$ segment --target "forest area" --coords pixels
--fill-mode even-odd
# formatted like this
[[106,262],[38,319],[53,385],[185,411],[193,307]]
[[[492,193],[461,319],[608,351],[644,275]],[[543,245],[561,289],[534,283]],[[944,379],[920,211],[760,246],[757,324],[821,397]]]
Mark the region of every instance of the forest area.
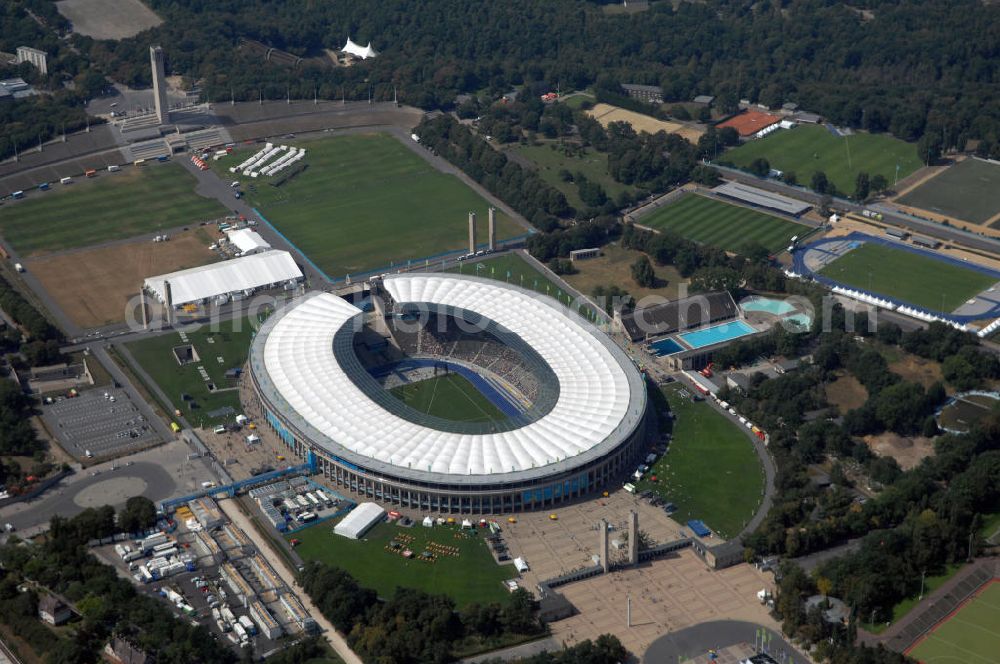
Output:
[[[531,93],[630,83],[660,85],[667,101],[687,101],[697,94],[713,94],[722,110],[734,109],[739,98],[774,106],[791,100],[837,123],[915,141],[925,134],[940,135],[944,146],[962,146],[971,138],[983,140],[980,151],[1000,150],[1000,83],[996,45],[1000,40],[998,5],[969,0],[930,0],[926,2],[871,0],[853,5],[815,0],[783,1],[711,0],[701,3],[653,2],[648,12],[606,15],[599,4],[585,0],[513,0],[502,3],[459,3],[440,0],[403,0],[315,3],[308,0],[151,0],[149,5],[165,19],[163,25],[122,41],[98,41],[74,34],[69,41],[85,68],[66,55],[67,72],[92,87],[95,74],[134,86],[149,85],[148,44],[161,43],[167,51],[168,69],[201,84],[205,99],[283,97],[288,86],[293,97],[364,98],[371,88],[377,98],[390,99],[395,85],[402,101],[425,109],[450,108],[457,94],[483,92],[494,98],[519,85]],[[370,40],[381,55],[351,67],[325,66],[317,59],[295,68],[260,64],[260,57],[238,47],[247,37],[307,58],[341,47],[349,36],[363,44]],[[0,42],[3,49],[35,30],[23,20],[26,6],[54,14],[50,0],[20,0],[7,4]],[[52,23],[64,30],[56,13]]]

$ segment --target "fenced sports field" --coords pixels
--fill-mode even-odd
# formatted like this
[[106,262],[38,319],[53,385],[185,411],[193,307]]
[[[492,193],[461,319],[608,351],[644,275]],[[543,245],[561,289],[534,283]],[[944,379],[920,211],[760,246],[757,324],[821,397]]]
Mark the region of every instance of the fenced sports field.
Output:
[[758,242],[772,252],[777,252],[786,247],[791,237],[809,232],[810,227],[765,213],[698,195],[688,195],[675,202],[661,207],[637,220],[637,224],[659,230],[671,232],[693,241],[718,247],[730,251],[738,251],[749,242]]
[[[329,277],[356,276],[367,271],[468,246],[468,211],[477,212],[479,243],[486,242],[488,202],[463,183],[458,177],[435,170],[428,162],[390,135],[376,133],[291,142],[297,147],[306,148],[306,169],[278,188],[270,184],[267,177],[252,179],[228,173],[227,167],[239,165],[252,150],[242,150],[211,164],[221,177],[241,180],[249,202],[281,233]],[[528,231],[497,210],[497,240],[515,237]]]
[[1000,582],[994,580],[986,585],[936,626],[906,652],[909,656],[925,664],[994,664],[1000,651],[1000,601]]
[[[977,224],[985,223],[1000,215],[1000,197],[996,194],[1000,186],[1000,164],[974,159],[966,159],[923,183],[899,199],[898,203]],[[1000,220],[994,220],[990,226],[997,226]]]
[[822,171],[841,194],[852,195],[858,172],[883,175],[890,185],[914,172],[923,165],[914,145],[885,134],[856,133],[849,136],[839,136],[822,125],[800,125],[792,129],[776,131],[764,138],[750,141],[722,155],[718,161],[732,163],[741,168],[746,168],[757,158],[765,158],[772,168],[788,173],[795,173],[799,183],[808,186],[814,172]]

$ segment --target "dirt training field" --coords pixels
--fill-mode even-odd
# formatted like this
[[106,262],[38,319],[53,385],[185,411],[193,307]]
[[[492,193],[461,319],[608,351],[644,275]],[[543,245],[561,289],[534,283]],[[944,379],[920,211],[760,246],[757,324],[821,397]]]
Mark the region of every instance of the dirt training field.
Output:
[[704,132],[696,128],[679,123],[659,120],[653,117],[600,102],[587,113],[606,127],[612,122],[628,122],[638,133],[643,131],[654,134],[661,130],[670,133],[675,133],[695,144]]
[[62,253],[26,261],[27,269],[33,273],[67,316],[81,327],[88,328],[125,320],[125,306],[131,296],[137,294],[144,279],[151,276],[211,263],[216,257],[207,247],[214,239],[214,233],[205,226],[172,235],[168,242],[156,243],[146,240]]
[[63,0],[56,3],[59,12],[72,22],[74,32],[97,39],[124,39],[135,35],[144,30],[160,25],[162,21],[155,13],[139,0]]

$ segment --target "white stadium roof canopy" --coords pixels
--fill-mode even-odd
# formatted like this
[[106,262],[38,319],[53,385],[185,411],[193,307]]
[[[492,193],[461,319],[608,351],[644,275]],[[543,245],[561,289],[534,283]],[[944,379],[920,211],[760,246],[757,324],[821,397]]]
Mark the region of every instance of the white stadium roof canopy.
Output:
[[379,55],[373,48],[370,41],[366,47],[363,47],[355,43],[348,37],[345,45],[341,50],[346,53],[360,58],[364,60]]
[[240,291],[250,290],[304,278],[303,274],[287,251],[272,250],[247,256],[148,278],[144,281],[145,288],[154,294],[161,302],[165,301],[164,281],[170,281],[173,306],[178,306]]
[[477,434],[449,432],[427,427],[386,411],[361,390],[340,365],[333,350],[334,335],[362,312],[351,304],[329,293],[312,294],[274,314],[258,335],[258,344],[263,339],[262,361],[255,363],[256,376],[264,375],[267,391],[281,403],[284,416],[292,416],[299,428],[312,431],[310,438],[334,454],[343,454],[340,449],[405,470],[460,476],[481,476],[527,471],[562,462],[570,462],[610,439],[619,442],[632,431],[644,411],[645,396],[641,377],[626,357],[599,330],[548,297],[494,281],[465,276],[436,274],[414,274],[386,276],[383,285],[397,303],[453,307],[482,315],[514,333],[535,350],[558,378],[559,395],[551,410],[529,424],[506,431]]
[[269,250],[271,246],[259,233],[247,228],[242,229],[225,231],[230,242],[236,246],[244,255]]

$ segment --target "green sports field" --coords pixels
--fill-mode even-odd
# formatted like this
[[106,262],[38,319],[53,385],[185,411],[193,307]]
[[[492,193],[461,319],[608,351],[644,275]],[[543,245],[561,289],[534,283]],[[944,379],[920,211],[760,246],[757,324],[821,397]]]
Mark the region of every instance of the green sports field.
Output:
[[[331,278],[354,275],[468,246],[468,211],[478,213],[478,243],[486,243],[488,203],[455,176],[438,172],[417,154],[388,134],[372,134],[333,137],[311,141],[291,141],[297,147],[306,148],[305,170],[280,187],[270,186],[266,177],[255,179],[231,175],[226,168],[240,164],[247,157],[248,150],[237,151],[232,155],[211,164],[223,178],[243,180],[248,201]],[[498,239],[510,238],[527,232],[498,210]]]
[[988,585],[950,617],[930,632],[913,648],[907,652],[910,657],[924,664],[996,664],[1000,649],[1000,583],[994,581]]
[[932,212],[975,223],[980,224],[1000,213],[1000,198],[996,193],[1000,185],[1000,165],[976,159],[968,159],[948,168],[919,186],[898,200],[902,204],[919,208]]
[[[495,562],[479,530],[462,532],[457,526],[442,525],[427,529],[419,524],[410,528],[403,528],[391,523],[381,523],[375,526],[360,540],[352,540],[332,533],[333,522],[324,522],[297,532],[289,537],[301,540],[295,551],[305,560],[319,560],[346,570],[364,587],[372,588],[382,597],[391,597],[397,586],[413,588],[436,594],[443,593],[453,598],[459,607],[472,603],[503,602],[508,594],[501,582],[516,576],[513,565],[500,566]],[[438,556],[433,563],[417,559],[430,543],[458,548],[458,555]],[[398,551],[386,550],[392,540],[403,537],[413,537],[404,546],[414,552],[415,558],[406,559]]]
[[819,274],[847,285],[888,296],[918,306],[945,313],[952,311],[996,282],[994,277],[915,253],[868,242],[850,251],[822,269]]
[[746,242],[757,241],[773,253],[786,248],[791,237],[804,234],[811,229],[807,226],[743,207],[725,203],[699,195],[686,195],[676,202],[664,206],[638,220],[638,224],[659,230],[668,231],[696,242],[712,245],[730,251],[738,251]]
[[398,398],[411,407],[423,413],[452,421],[467,422],[497,422],[507,419],[506,415],[477,390],[468,379],[456,373],[451,373],[393,388],[391,392]]
[[[253,334],[253,327],[248,319],[222,321],[215,332],[208,325],[186,333],[187,344],[193,345],[199,357],[198,361],[180,366],[171,349],[185,344],[178,332],[143,339],[126,345],[129,352],[165,393],[175,407],[181,410],[185,418],[195,426],[209,426],[225,421],[232,421],[235,414],[242,412],[238,390],[225,377],[226,369],[242,367],[246,360]],[[221,417],[210,417],[208,412],[226,406],[232,407],[236,413]],[[198,367],[203,367],[217,390],[211,392]],[[190,395],[197,406],[191,410],[181,398],[182,393]]]
[[915,145],[884,134],[858,133],[848,137],[836,137],[821,125],[800,125],[792,129],[776,131],[764,138],[750,141],[726,153],[719,161],[732,163],[741,168],[746,168],[757,158],[765,158],[772,168],[796,175],[799,183],[808,186],[814,172],[823,171],[841,194],[853,195],[857,173],[866,171],[869,175],[882,174],[891,187],[897,180],[896,166],[899,165],[898,179],[902,179],[922,166]]
[[194,192],[196,180],[177,163],[151,164],[144,167],[127,166],[117,173],[100,172],[95,179],[76,178],[71,185],[54,184],[49,191],[29,191],[26,200],[0,207],[0,229],[5,240],[24,256],[92,245],[111,240],[119,240],[160,230],[166,230],[224,216],[227,210],[217,201],[199,196]]
[[682,524],[693,519],[700,519],[727,540],[737,535],[759,506],[764,485],[764,477],[758,457],[746,433],[704,401],[692,402],[680,394],[682,386],[674,384],[661,390],[674,416],[669,452],[660,458],[637,486],[639,490],[651,490],[678,506],[673,518]]

